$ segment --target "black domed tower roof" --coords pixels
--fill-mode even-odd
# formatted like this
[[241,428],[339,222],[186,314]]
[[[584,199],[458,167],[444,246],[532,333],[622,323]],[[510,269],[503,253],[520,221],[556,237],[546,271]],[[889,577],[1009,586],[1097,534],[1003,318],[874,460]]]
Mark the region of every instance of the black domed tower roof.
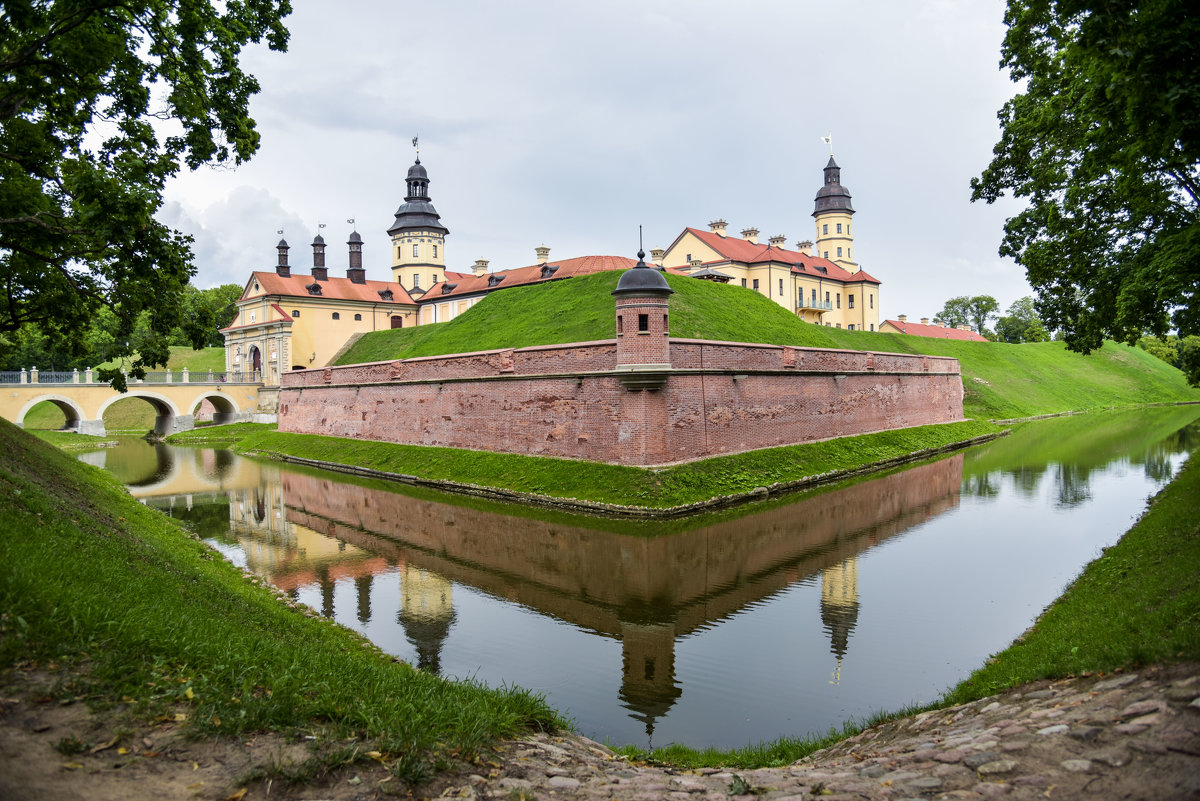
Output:
[[645,251],[639,250],[638,254],[639,260],[636,265],[622,273],[616,288],[611,294],[615,295],[634,294],[643,294],[647,293],[667,295],[675,293],[669,286],[662,272],[647,266],[644,261]]
[[831,154],[829,161],[824,169],[825,180],[815,199],[814,217],[822,213],[837,211],[853,214],[854,210],[851,202],[851,194],[840,182],[840,168]]
[[449,233],[448,229],[442,225],[439,215],[430,201],[428,190],[429,179],[427,172],[418,157],[407,173],[407,193],[404,204],[400,206],[395,215],[395,224],[387,230],[391,236],[410,230],[438,231],[445,235]]

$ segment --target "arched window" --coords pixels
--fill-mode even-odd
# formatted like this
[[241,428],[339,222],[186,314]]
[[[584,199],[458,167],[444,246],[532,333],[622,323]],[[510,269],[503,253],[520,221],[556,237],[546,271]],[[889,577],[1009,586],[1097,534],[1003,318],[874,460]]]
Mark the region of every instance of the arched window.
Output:
[[362,320],[362,316],[359,312],[354,315],[354,320],[356,321],[360,321]]
[[333,312],[332,315],[332,319],[335,320],[339,320],[341,315],[337,312]]
[[300,311],[298,310],[293,310],[290,315],[294,318],[299,318],[300,316]]

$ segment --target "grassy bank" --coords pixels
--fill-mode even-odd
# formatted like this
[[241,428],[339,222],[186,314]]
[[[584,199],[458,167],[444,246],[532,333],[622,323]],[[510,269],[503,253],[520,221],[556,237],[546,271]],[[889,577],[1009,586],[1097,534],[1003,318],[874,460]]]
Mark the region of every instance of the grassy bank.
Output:
[[165,715],[203,736],[243,736],[260,731],[280,731],[299,739],[312,738],[312,760],[302,769],[308,774],[370,758],[384,761],[395,776],[413,782],[452,757],[471,758],[495,740],[532,728],[554,728],[559,721],[540,699],[517,689],[495,691],[470,683],[453,683],[397,663],[356,634],[284,603],[273,591],[240,572],[168,518],[131,498],[111,475],[82,464],[44,442],[0,420],[0,669],[33,662],[74,669],[75,680],[46,690],[53,698],[85,700],[99,709],[127,703],[133,715],[149,720]]
[[[1139,349],[1113,343],[1088,356],[1071,353],[1059,342],[1027,344],[978,343],[827,328],[803,322],[761,294],[748,289],[668,275],[672,289],[671,333],[676,337],[940,355],[958,358],[962,369],[967,417],[1004,419],[1141,404],[1200,401],[1200,390],[1188,387],[1181,372]],[[338,361],[343,364],[491,349],[609,339],[613,337],[614,316],[611,294],[620,273],[612,272],[493,293],[464,314],[444,324],[366,334]]]
[[[920,427],[713,458],[659,470],[579,461],[444,448],[438,448],[279,432],[273,426],[243,427],[244,436],[234,446],[239,452],[282,455],[441,481],[495,488],[564,500],[663,509],[698,503],[722,496],[742,494],[831,474],[840,474],[925,451],[950,447],[964,441],[1001,432],[1001,428],[979,421]],[[206,430],[172,435],[172,443],[201,442],[216,432]]]

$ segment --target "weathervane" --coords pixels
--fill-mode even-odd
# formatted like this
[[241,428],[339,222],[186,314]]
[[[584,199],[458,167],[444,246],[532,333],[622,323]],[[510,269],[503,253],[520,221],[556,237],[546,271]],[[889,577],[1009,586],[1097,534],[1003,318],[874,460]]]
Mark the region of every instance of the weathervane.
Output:
[[412,145],[416,152],[416,159],[419,163],[419,150],[418,137],[414,136],[412,140]]
[[832,132],[820,138],[824,143],[829,145],[830,149],[830,156],[833,157]]

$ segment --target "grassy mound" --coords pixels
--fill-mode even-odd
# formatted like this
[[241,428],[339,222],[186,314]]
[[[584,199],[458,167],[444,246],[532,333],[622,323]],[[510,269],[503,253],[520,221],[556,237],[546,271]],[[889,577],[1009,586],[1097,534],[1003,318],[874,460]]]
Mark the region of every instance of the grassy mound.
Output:
[[[759,293],[734,285],[725,285],[668,275],[668,281],[676,293],[672,296],[671,329],[675,337],[951,356],[959,360],[963,374],[966,413],[972,417],[1003,419],[1139,404],[1200,401],[1200,390],[1188,387],[1181,372],[1137,348],[1111,343],[1087,357],[1068,352],[1062,342],[1017,345],[980,343],[826,328],[804,322]],[[538,286],[518,287],[491,294],[467,312],[446,324],[365,334],[337,363],[346,364],[493,349],[608,339],[614,336],[613,290],[621,273],[608,272]]]
[[531,728],[554,728],[559,722],[541,699],[519,690],[495,691],[470,683],[454,683],[394,661],[358,635],[286,604],[259,581],[250,579],[167,517],[131,498],[112,475],[85,465],[6,422],[0,424],[0,669],[35,660],[79,666],[80,684],[52,690],[67,698],[83,695],[100,708],[126,702],[137,716],[183,718],[196,735],[237,736],[268,730],[311,735],[317,765],[333,766],[373,758],[383,759],[398,777],[415,781],[448,755],[470,756],[495,740]]

